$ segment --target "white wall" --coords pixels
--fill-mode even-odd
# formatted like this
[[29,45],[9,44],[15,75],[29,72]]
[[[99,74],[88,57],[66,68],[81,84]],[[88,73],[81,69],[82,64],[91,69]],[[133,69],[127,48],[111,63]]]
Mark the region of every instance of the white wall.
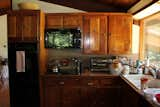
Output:
[[139,31],[140,29],[138,25],[134,25],[133,23],[132,30],[132,53],[134,54],[138,54],[139,52]]
[[[4,16],[0,16],[0,56],[2,56],[4,58],[8,58],[8,50],[7,46],[8,48],[7,43],[7,15],[2,15]],[[7,47],[4,47],[5,46]]]
[[64,13],[79,12],[85,12],[77,9],[75,9],[71,8],[59,5],[50,3],[37,0],[12,0],[12,8],[15,10],[19,9],[17,4],[21,2],[29,2],[27,1],[37,3],[42,11],[46,13]]

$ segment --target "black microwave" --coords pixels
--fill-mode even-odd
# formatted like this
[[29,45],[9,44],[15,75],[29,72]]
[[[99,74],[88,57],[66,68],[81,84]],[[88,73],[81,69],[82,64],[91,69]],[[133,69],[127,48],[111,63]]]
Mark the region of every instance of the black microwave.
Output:
[[72,48],[81,48],[81,33],[79,29],[46,29],[45,32],[45,48],[52,48],[59,49],[70,48],[74,49]]

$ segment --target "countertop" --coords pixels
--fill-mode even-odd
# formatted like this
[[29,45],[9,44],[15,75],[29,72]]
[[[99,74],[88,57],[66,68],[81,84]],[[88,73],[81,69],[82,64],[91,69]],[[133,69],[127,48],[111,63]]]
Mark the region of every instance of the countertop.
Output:
[[160,107],[160,104],[158,103],[157,102],[153,96],[157,93],[160,93],[160,88],[149,88],[142,90],[141,89],[141,83],[140,81],[141,77],[145,77],[144,76],[148,78],[150,80],[148,81],[155,79],[150,75],[136,74],[130,74],[128,75],[121,75],[121,78],[137,92],[144,97],[145,97],[146,100],[154,106],[152,107]]
[[88,76],[94,77],[95,76],[111,76],[111,77],[115,76],[116,77],[120,75],[106,73],[102,72],[92,72],[86,69],[87,70],[85,70],[80,74],[76,75],[70,74],[72,75],[68,74],[58,74],[50,73],[46,73],[45,76],[63,76],[61,77],[65,76],[69,76],[67,77],[72,76],[73,77],[74,76],[78,77],[79,76],[83,77]]

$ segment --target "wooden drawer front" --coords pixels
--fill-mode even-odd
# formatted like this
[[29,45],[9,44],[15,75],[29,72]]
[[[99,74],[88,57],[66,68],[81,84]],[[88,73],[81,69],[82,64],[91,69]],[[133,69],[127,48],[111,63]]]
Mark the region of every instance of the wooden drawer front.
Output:
[[58,86],[58,79],[56,78],[45,78],[44,81],[45,86]]
[[118,78],[103,78],[105,79],[101,79],[100,82],[100,86],[104,87],[109,86],[117,86],[118,84],[118,80],[119,82]]
[[94,87],[98,87],[99,83],[99,80],[97,79],[82,79],[81,81],[81,85],[84,86]]
[[73,86],[80,86],[80,79],[78,78],[60,78],[58,82],[59,86],[70,86],[68,87]]

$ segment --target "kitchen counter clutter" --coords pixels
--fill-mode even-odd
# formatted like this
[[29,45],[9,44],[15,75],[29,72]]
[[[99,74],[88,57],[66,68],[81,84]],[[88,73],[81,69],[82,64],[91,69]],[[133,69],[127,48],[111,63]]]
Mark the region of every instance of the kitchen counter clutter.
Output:
[[[131,74],[129,75],[121,75],[121,78],[129,85],[138,93],[143,97],[154,107],[160,107],[160,102],[159,104],[154,96],[159,93],[160,93],[160,88],[153,88],[156,87],[158,86],[154,84],[154,82],[158,83],[160,81],[156,79],[154,79],[151,75],[135,74]],[[148,79],[147,88],[142,90],[143,87],[141,85],[141,79],[144,78],[144,77]],[[152,88],[150,88],[151,86]]]

